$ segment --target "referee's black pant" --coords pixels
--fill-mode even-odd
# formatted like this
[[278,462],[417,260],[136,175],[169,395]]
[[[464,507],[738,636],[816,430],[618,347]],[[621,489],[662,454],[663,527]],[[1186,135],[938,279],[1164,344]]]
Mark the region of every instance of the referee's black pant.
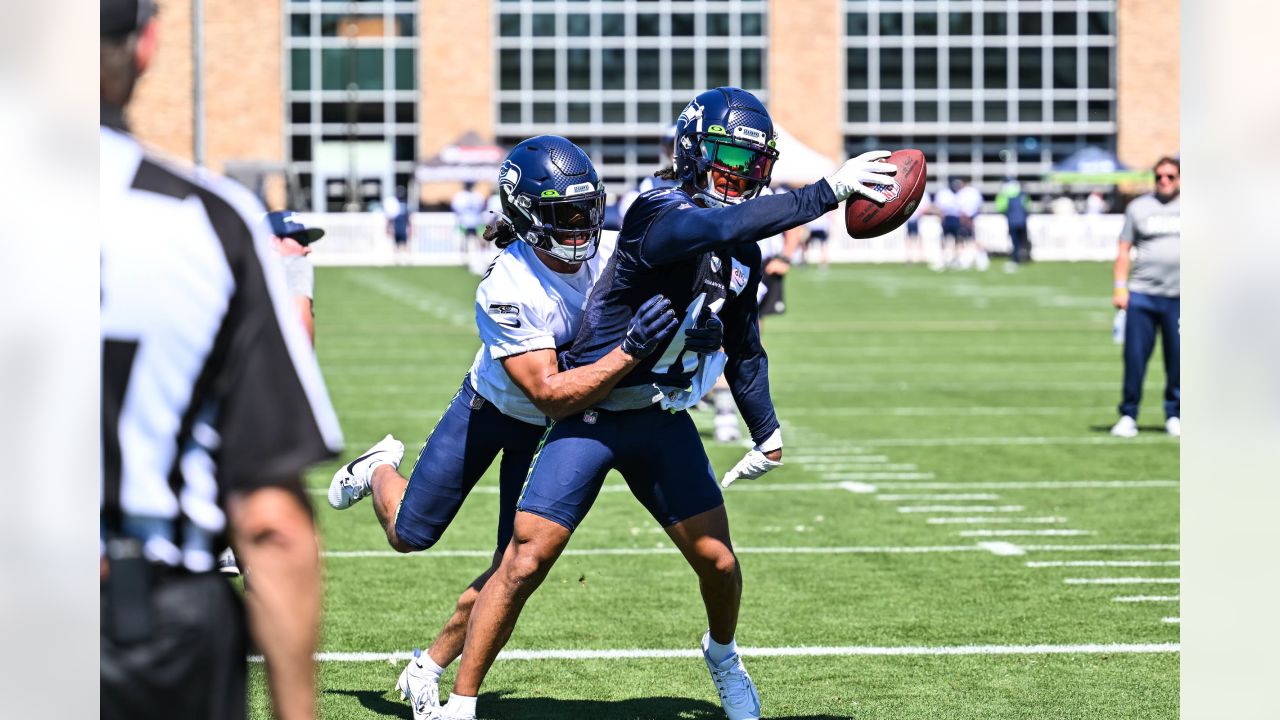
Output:
[[113,639],[110,627],[111,608],[109,593],[101,594],[101,685],[100,716],[104,720],[243,720],[246,716],[246,671],[247,635],[242,602],[225,578],[218,573],[186,574],[168,572],[155,580],[150,595],[152,609],[150,638],[122,645]]

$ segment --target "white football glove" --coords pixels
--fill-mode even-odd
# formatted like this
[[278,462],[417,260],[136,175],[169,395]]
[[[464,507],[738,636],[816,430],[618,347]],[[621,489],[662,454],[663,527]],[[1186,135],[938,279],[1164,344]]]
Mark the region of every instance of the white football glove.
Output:
[[727,488],[739,478],[751,479],[758,478],[776,467],[780,467],[783,463],[770,460],[759,449],[751,449],[732,469],[725,473],[721,482],[722,488]]
[[832,175],[824,178],[832,188],[838,202],[842,202],[853,195],[858,194],[882,205],[886,200],[885,196],[869,186],[893,184],[894,179],[889,175],[896,172],[897,166],[882,161],[891,155],[890,151],[878,150],[864,153],[847,161]]

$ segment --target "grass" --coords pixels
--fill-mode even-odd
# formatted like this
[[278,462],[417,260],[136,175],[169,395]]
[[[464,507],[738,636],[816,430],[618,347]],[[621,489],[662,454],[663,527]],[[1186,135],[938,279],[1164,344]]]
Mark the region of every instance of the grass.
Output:
[[[1179,496],[1175,485],[964,489],[972,485],[1178,479],[1178,444],[1162,433],[1160,359],[1153,359],[1137,441],[1110,438],[1121,375],[1119,348],[1110,343],[1109,269],[1100,264],[1036,264],[1016,274],[936,273],[914,266],[851,266],[796,269],[787,283],[788,315],[766,321],[774,400],[785,428],[788,465],[759,482],[766,485],[835,483],[840,473],[870,473],[876,464],[826,455],[839,448],[882,457],[899,477],[870,481],[875,492],[855,493],[832,487],[786,491],[731,490],[725,495],[746,577],[739,641],[747,647],[1029,645],[1176,643],[1178,603],[1114,603],[1120,595],[1178,595],[1177,584],[1066,584],[1066,578],[1177,578],[1177,566],[1027,568],[1029,560],[1177,560],[1176,549],[1038,550],[1034,546],[1177,545]],[[1014,655],[747,657],[769,718],[1177,718],[1178,653]],[[471,316],[475,277],[453,268],[321,268],[317,274],[317,335],[320,361],[352,455],[392,431],[414,454],[455,391],[478,346]],[[530,602],[508,647],[515,649],[694,649],[705,625],[693,575],[676,554],[565,556]],[[711,683],[697,658],[500,661],[489,675],[480,702],[481,718],[722,718]],[[328,558],[323,651],[392,653],[428,644],[462,588],[486,560],[426,553],[408,557]],[[402,662],[322,663],[320,710],[323,718],[411,717],[392,689]],[[670,548],[670,542],[626,491],[603,493],[569,548]],[[495,473],[489,473],[437,549],[486,550],[492,548],[497,505]],[[325,550],[386,550],[370,508],[333,512],[315,495]],[[963,552],[782,554],[753,548],[969,547]],[[976,538],[958,534],[977,529],[1017,530],[1078,529],[1089,535]],[[1018,512],[913,513],[897,508],[924,505],[1022,506]],[[880,495],[914,493],[996,495],[984,500],[879,500]],[[743,449],[706,441],[718,472],[735,463]],[[1024,556],[1001,556],[976,547],[981,540],[1002,540],[1029,548]],[[253,717],[270,717],[259,665],[251,691]],[[1003,523],[937,524],[928,517],[998,517]],[[313,488],[326,488],[336,460],[308,475]],[[1052,523],[1017,522],[1032,517],[1062,519]],[[945,483],[945,489],[919,489],[920,483]]]

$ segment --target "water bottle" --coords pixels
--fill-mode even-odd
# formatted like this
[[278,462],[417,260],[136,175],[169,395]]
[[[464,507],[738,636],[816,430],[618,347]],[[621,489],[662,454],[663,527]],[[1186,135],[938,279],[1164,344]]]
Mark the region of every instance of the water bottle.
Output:
[[1126,309],[1119,309],[1116,313],[1113,323],[1112,334],[1112,339],[1114,344],[1120,345],[1124,344],[1126,317]]

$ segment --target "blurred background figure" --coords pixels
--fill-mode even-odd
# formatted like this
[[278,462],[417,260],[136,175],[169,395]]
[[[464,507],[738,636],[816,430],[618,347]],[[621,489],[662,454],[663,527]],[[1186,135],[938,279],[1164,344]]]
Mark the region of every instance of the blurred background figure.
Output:
[[394,240],[395,264],[408,264],[411,252],[409,242],[412,236],[412,227],[410,210],[407,200],[407,195],[403,188],[397,188],[396,196],[390,196],[384,200],[383,209],[386,219],[386,232]]
[[920,230],[920,218],[924,215],[937,213],[930,193],[926,191],[922,196],[920,202],[909,219],[906,225],[905,254],[907,263],[918,263],[927,261]]
[[1109,204],[1100,190],[1095,190],[1087,196],[1085,203],[1085,215],[1094,216],[1106,214],[1109,210]]
[[805,226],[804,249],[800,256],[804,261],[809,262],[808,256],[816,250],[818,257],[817,261],[821,270],[826,271],[829,267],[829,248],[828,243],[829,239],[832,213],[828,213],[816,219]]
[[982,212],[984,197],[979,189],[961,178],[959,190],[955,193],[960,216],[960,232],[958,236],[959,268],[964,269],[973,268],[983,272],[989,268],[989,260],[986,251],[976,241],[975,225],[977,216]]
[[1118,408],[1120,418],[1111,430],[1111,435],[1134,438],[1138,433],[1137,421],[1144,378],[1158,332],[1161,338],[1166,377],[1164,400],[1167,434],[1180,437],[1180,160],[1166,156],[1155,164],[1156,191],[1133,200],[1127,207],[1113,270],[1113,305],[1126,311],[1124,342],[1124,376],[1122,400]]
[[668,177],[673,164],[673,151],[677,127],[673,124],[668,126],[658,143],[658,156],[661,164],[659,170],[655,173],[643,176],[634,188],[628,190],[619,197],[616,205],[618,214],[617,221],[619,230],[627,210],[641,193],[657,188],[678,186],[678,182]]
[[267,218],[273,234],[273,244],[284,265],[288,289],[312,345],[315,345],[314,320],[314,267],[309,257],[312,251],[310,245],[324,236],[325,230],[318,228],[308,227],[302,223],[294,212],[285,210],[268,213]]
[[995,201],[995,210],[1005,215],[1011,244],[1011,252],[1009,262],[1005,266],[1006,271],[1015,272],[1020,264],[1031,260],[1031,249],[1027,230],[1028,220],[1028,206],[1029,201],[1020,184],[1015,178],[1010,177],[1002,187]]

